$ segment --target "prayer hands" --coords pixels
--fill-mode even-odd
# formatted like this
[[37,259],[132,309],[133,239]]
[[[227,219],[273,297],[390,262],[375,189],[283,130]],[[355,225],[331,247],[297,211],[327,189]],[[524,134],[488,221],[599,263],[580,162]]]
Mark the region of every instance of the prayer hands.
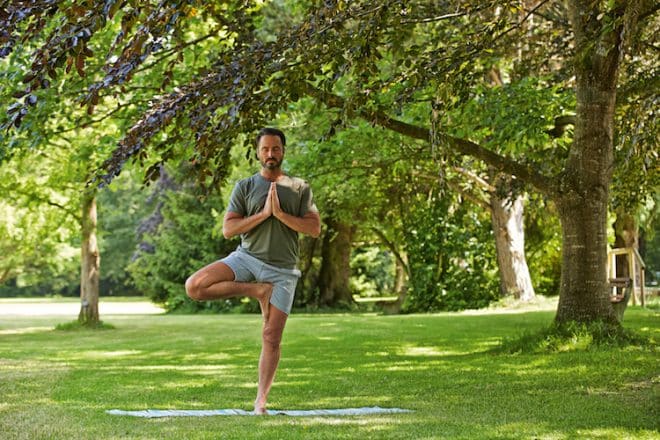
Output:
[[283,212],[281,208],[279,199],[277,193],[277,187],[275,182],[272,182],[269,191],[264,207],[264,213],[268,218],[272,215],[278,218],[281,214]]

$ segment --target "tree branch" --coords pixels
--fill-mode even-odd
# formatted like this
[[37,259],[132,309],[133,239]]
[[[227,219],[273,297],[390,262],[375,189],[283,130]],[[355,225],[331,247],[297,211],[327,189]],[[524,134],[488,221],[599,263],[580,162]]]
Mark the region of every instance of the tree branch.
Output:
[[[512,159],[482,147],[471,141],[455,137],[442,133],[436,133],[438,140],[459,154],[470,156],[481,160],[493,167],[497,170],[517,177],[534,187],[539,191],[547,195],[554,195],[556,191],[553,179],[542,174],[530,167],[519,163]],[[358,110],[356,115],[372,123],[399,133],[409,137],[430,142],[433,141],[430,130],[426,128],[404,122],[391,117],[381,110],[372,111]],[[302,83],[301,87],[305,93],[332,108],[344,108],[346,102],[342,97],[318,89],[307,83]]]
[[463,12],[459,12],[447,14],[441,16],[424,18],[422,19],[415,19],[401,20],[401,24],[409,24],[428,23],[440,21],[453,18],[464,16],[470,12],[464,11]]
[[471,171],[461,167],[453,167],[454,170],[476,183],[487,192],[492,193],[497,189],[491,185],[491,184],[481,177],[477,175]]
[[[490,210],[491,208],[488,202],[480,198],[477,195],[470,192],[463,188],[459,185],[460,181],[456,182],[451,179],[445,179],[446,184],[453,190],[463,196],[468,200],[478,206],[486,210]],[[421,177],[430,180],[437,180],[437,176],[433,176],[426,174],[419,173],[415,173],[415,176]],[[490,193],[490,190],[488,188],[484,188],[486,193]],[[481,180],[478,176],[473,174],[471,175]],[[456,170],[461,168],[454,167],[455,171]],[[486,183],[488,186],[494,190],[491,186]]]
[[478,197],[462,188],[457,184],[452,181],[447,181],[447,185],[452,189],[457,192],[471,202],[485,210],[490,211],[491,207],[487,202],[479,198]]
[[397,248],[386,236],[381,230],[375,227],[371,227],[372,232],[374,232],[385,246],[393,253],[395,257],[401,264],[409,277],[411,276],[409,267],[403,257],[399,252]]

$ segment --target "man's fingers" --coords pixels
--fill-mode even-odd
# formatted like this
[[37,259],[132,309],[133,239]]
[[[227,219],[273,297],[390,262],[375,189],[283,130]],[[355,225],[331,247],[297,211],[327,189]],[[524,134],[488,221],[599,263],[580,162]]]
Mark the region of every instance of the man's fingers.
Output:
[[274,213],[280,211],[280,204],[278,196],[277,191],[276,183],[272,181],[271,186],[272,204]]

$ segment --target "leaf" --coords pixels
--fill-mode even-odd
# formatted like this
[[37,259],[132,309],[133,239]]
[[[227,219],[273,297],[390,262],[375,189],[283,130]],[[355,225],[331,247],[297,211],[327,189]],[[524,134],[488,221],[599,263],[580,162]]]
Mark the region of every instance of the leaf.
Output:
[[85,61],[84,63],[84,56],[81,52],[76,58],[76,67],[78,74],[82,77],[86,76],[85,75],[84,68]]

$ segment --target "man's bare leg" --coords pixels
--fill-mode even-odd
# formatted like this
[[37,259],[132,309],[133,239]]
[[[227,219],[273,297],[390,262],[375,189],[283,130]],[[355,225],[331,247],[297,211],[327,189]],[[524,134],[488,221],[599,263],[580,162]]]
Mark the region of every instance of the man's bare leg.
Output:
[[259,362],[259,380],[257,396],[255,402],[254,413],[260,415],[267,414],[266,406],[269,393],[274,380],[275,375],[278,365],[281,351],[280,346],[282,336],[288,315],[277,308],[273,306],[268,319],[264,325],[262,335],[262,349]]
[[214,262],[199,270],[187,279],[185,285],[188,296],[196,301],[213,300],[233,297],[236,296],[245,296],[257,299],[260,305],[261,311],[264,321],[267,321],[270,313],[270,300],[272,293],[272,285],[268,283],[246,283],[234,281],[234,273],[225,263],[219,262]]

